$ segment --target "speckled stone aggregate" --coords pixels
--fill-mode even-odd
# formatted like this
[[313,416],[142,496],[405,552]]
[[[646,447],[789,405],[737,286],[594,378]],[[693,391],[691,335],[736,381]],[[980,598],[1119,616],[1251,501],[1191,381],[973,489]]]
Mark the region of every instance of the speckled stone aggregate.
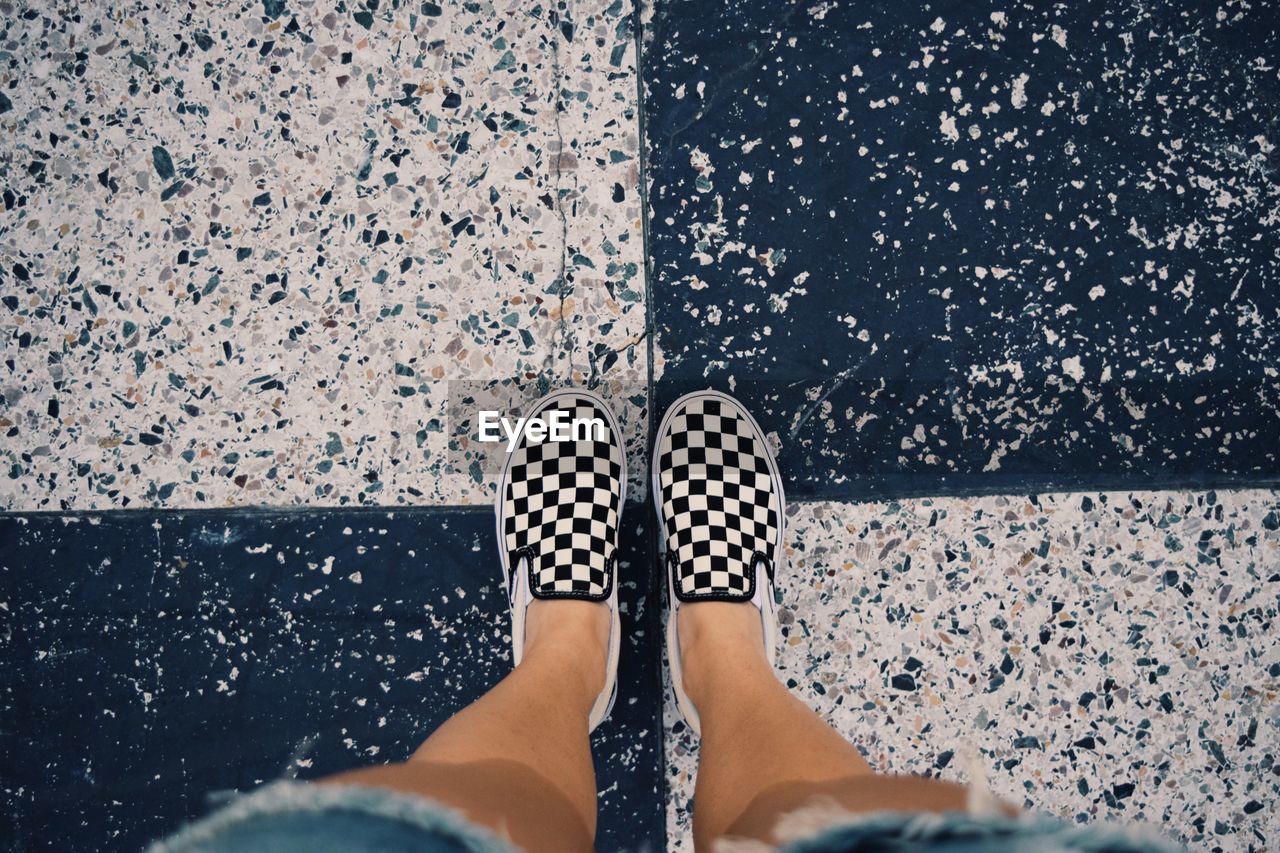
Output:
[[1,429],[0,506],[13,509],[377,503],[486,502],[492,484],[448,459],[444,413],[449,380],[643,381],[647,370],[641,258],[634,42],[629,4],[609,1],[546,5],[517,2],[349,4],[295,0],[178,4],[159,2],[0,4],[0,186],[0,265]]
[[[1280,498],[1270,490],[1208,493],[1144,492],[916,500],[865,504],[815,503],[791,506],[787,547],[790,564],[780,576],[780,677],[859,748],[876,770],[965,780],[957,755],[976,747],[993,791],[1011,802],[1077,820],[1146,821],[1199,849],[1270,850],[1280,830],[1280,781],[1275,758],[1280,746],[1280,650],[1273,635],[1280,602]],[[669,834],[677,849],[691,849],[687,826],[697,748],[668,701]]]
[[[483,510],[435,507],[380,510],[357,508],[0,515],[0,719],[0,796],[6,821],[0,846],[9,853],[41,850],[134,852],[241,791],[280,778],[313,779],[361,766],[407,758],[435,728],[511,671],[508,600],[492,546],[493,517]],[[665,828],[661,798],[660,662],[656,640],[660,618],[638,570],[647,561],[644,522],[632,518],[619,550],[623,659],[619,672],[620,697],[608,721],[591,736],[600,790],[599,850],[660,849]]]
[[1280,289],[1280,154],[1275,119],[1280,112],[1280,18],[1273,4],[1218,2],[931,3],[737,0],[656,0],[643,54],[654,314],[665,363],[662,382],[735,388],[764,426],[787,439],[781,451],[792,495],[841,500],[940,494],[1273,485],[1280,466]]
[[[627,430],[633,497],[643,496],[646,401],[669,348],[669,383],[764,384],[752,408],[783,446],[792,493],[830,498],[883,476],[885,490],[934,488],[961,473],[1013,484],[1119,472],[1131,481],[1201,472],[1275,476],[1277,239],[1274,18],[1264,5],[1227,2],[1170,10],[1147,3],[1003,9],[867,6],[811,2],[760,29],[726,5],[754,46],[745,52],[691,5],[662,4],[645,31],[656,325],[645,324],[634,15],[628,3],[234,2],[0,3],[0,510],[487,503],[493,480],[450,446],[447,406],[451,380],[604,384]],[[883,769],[964,779],[959,754],[975,746],[998,795],[1075,820],[1148,820],[1198,848],[1269,850],[1279,833],[1276,617],[1280,585],[1280,500],[1274,491],[1071,494],[793,506],[783,586],[781,676]],[[305,634],[277,612],[247,657],[324,669],[329,643],[391,647],[399,627]],[[314,714],[334,724],[366,691],[404,725],[394,739],[360,736],[346,745],[373,760],[423,734],[411,706],[355,683],[315,700]],[[686,850],[695,747],[667,705],[670,844]],[[502,615],[487,612],[460,645],[488,660],[470,676],[496,678]],[[85,672],[133,701],[146,683],[126,674],[148,656],[117,647],[118,672]],[[455,654],[422,690],[445,690],[468,670]],[[69,657],[102,641],[51,625]],[[866,54],[827,67],[804,52],[815,47]],[[714,118],[735,129],[703,147],[691,137]],[[479,532],[460,558],[488,571]],[[310,671],[278,687],[322,690]],[[450,638],[468,623],[424,620]],[[1200,380],[1231,406],[1200,401]],[[176,667],[165,682],[177,692],[191,683]],[[186,574],[197,599],[216,589]]]

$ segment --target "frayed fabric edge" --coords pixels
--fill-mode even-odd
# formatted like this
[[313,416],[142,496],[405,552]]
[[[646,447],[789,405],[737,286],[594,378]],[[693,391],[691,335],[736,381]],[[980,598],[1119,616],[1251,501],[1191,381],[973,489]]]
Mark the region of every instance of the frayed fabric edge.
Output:
[[[965,812],[940,812],[885,811],[857,813],[826,797],[815,798],[810,804],[780,816],[773,832],[784,848],[795,844],[799,850],[820,850],[820,836],[841,830],[860,831],[924,844],[959,830],[972,834],[988,829],[997,831],[1029,833],[1037,839],[1038,849],[1045,851],[1142,851],[1146,853],[1184,853],[1185,848],[1172,843],[1154,828],[1143,824],[1117,824],[1111,823],[1071,824],[1051,816],[1024,813],[1014,816],[1005,815],[1001,801],[990,791],[981,754],[970,744],[958,749],[958,764],[968,778]],[[757,840],[722,838],[713,843],[713,853],[769,853],[780,848]]]
[[518,848],[484,828],[478,826],[456,811],[424,797],[371,786],[326,784],[322,785],[285,781],[266,785],[233,801],[207,817],[199,819],[147,848],[145,853],[186,853],[198,845],[215,840],[219,833],[252,818],[277,814],[315,813],[338,810],[385,818],[444,835],[474,853],[518,853]]
[[1014,817],[1002,815],[972,815],[962,812],[895,812],[854,813],[831,801],[819,801],[781,817],[774,832],[781,843],[779,847],[755,840],[724,838],[713,844],[714,853],[769,853],[778,849],[803,853],[843,849],[841,845],[850,841],[844,833],[856,833],[863,841],[894,840],[918,847],[950,838],[969,839],[988,833],[1026,842],[1042,853],[1084,853],[1091,850],[1119,853],[1185,853],[1185,848],[1171,842],[1152,827],[1142,824],[1115,824],[1111,823],[1071,824],[1054,817],[1027,813]]

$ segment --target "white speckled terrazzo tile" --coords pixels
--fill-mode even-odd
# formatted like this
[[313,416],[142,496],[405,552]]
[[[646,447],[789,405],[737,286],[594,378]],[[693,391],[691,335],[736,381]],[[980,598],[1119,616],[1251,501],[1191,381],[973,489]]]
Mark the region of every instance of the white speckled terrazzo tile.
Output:
[[[872,504],[811,503],[792,506],[787,539],[790,565],[781,576],[780,677],[860,748],[876,770],[965,780],[955,755],[970,745],[978,750],[992,790],[1011,802],[1074,820],[1146,821],[1199,848],[1264,849],[1280,830],[1275,757],[1280,741],[1276,700],[1280,677],[1280,649],[1273,638],[1280,588],[1280,498],[1270,490],[1209,493],[1147,492],[915,500]],[[666,735],[670,786],[669,834],[675,849],[690,850],[688,820],[697,747],[668,701]]]
[[252,504],[486,503],[492,484],[450,464],[444,418],[448,379],[642,382],[647,370],[637,171],[634,46],[627,3],[581,2],[567,12],[518,2],[361,6],[269,0],[264,3],[200,3],[199,13],[160,2],[70,4],[4,19],[3,49],[14,62],[2,73],[27,80],[0,118],[4,207],[0,214],[3,355],[13,366],[0,378],[4,509],[35,509]]

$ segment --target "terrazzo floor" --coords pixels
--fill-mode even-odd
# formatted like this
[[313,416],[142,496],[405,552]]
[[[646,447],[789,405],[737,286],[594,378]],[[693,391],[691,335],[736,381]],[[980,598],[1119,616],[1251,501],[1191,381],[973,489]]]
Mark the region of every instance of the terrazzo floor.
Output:
[[[1280,644],[1280,447],[1278,153],[1280,22],[1265,4],[902,4],[736,0],[433,3],[420,0],[0,3],[0,596],[4,715],[25,722],[0,734],[0,782],[12,850],[75,845],[126,850],[208,805],[209,790],[249,787],[274,773],[340,768],[407,750],[426,727],[482,686],[460,669],[457,648],[479,649],[486,684],[506,665],[488,522],[472,511],[491,501],[494,473],[460,424],[479,394],[525,400],[556,384],[591,384],[611,398],[627,434],[633,498],[643,498],[649,424],[678,392],[713,384],[748,400],[779,450],[791,497],[780,676],[883,769],[964,779],[980,770],[997,795],[1074,820],[1145,820],[1198,850],[1268,850],[1280,844]],[[686,850],[695,746],[637,656],[632,702],[602,733],[606,849],[660,849],[662,759],[667,783],[666,846]],[[647,525],[636,521],[635,654],[655,652],[658,575],[646,569]],[[163,745],[191,742],[204,724],[240,736],[234,763],[203,749],[174,765]],[[190,710],[219,683],[269,710],[227,706],[207,721]],[[42,739],[47,719],[83,729],[72,757]],[[102,682],[91,727],[80,719],[84,680]],[[113,788],[149,803],[146,816],[111,804]],[[55,803],[76,803],[76,821],[58,822]]]
[[[1199,849],[1270,849],[1278,831],[1276,757],[1280,744],[1280,648],[1273,638],[1280,609],[1280,496],[1270,491],[1200,492],[1173,491],[1054,494],[847,504],[820,502],[795,505],[788,517],[788,566],[780,577],[780,678],[860,749],[875,770],[898,773],[927,773],[962,782],[981,774],[993,792],[1015,805],[1052,812],[1072,821],[1142,821]],[[669,782],[668,823],[674,849],[692,850],[688,827],[697,745],[668,700],[665,716]]]
[[643,382],[648,372],[643,296],[634,43],[629,8],[611,0],[555,9],[511,0],[445,9],[436,4],[214,3],[184,9],[160,2],[5,5],[4,199],[5,357],[0,425],[7,430],[2,501],[13,509],[102,509],[137,506],[326,505],[485,502],[491,487],[449,451],[446,421],[450,380]]

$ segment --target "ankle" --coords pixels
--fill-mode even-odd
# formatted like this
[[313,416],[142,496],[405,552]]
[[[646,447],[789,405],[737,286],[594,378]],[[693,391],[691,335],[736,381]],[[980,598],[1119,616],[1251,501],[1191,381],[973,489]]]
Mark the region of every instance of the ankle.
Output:
[[605,684],[611,619],[607,606],[601,603],[573,600],[543,600],[532,601],[526,614],[524,660],[545,663],[562,671],[567,679],[593,701],[603,689]]
[[763,644],[763,631],[758,610],[750,604],[719,602],[685,603],[680,609],[678,626],[684,687],[695,705],[705,704],[701,698],[718,692],[715,685],[729,682],[739,682],[763,674],[771,675]]

